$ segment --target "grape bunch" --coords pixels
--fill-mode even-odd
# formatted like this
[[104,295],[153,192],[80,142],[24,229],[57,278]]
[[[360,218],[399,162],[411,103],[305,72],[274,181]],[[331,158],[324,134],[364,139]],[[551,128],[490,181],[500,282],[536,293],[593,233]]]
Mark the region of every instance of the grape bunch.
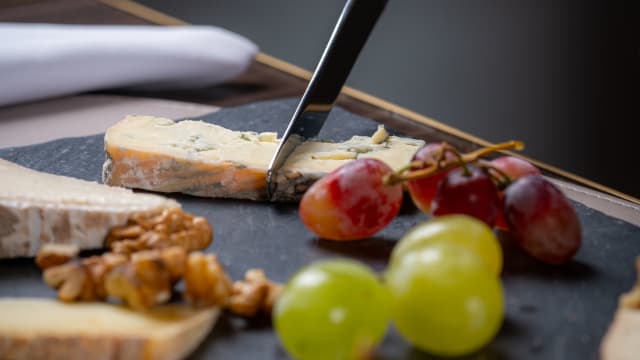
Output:
[[382,161],[370,158],[351,161],[321,179],[309,188],[300,203],[299,212],[302,221],[312,232],[326,239],[345,241],[370,237],[388,225],[400,211],[404,184],[417,207],[434,218],[407,232],[394,248],[387,268],[380,279],[363,265],[348,260],[331,260],[312,264],[296,274],[285,288],[274,310],[274,324],[283,345],[297,359],[354,359],[366,357],[384,337],[388,322],[393,322],[402,336],[416,347],[436,355],[453,356],[465,355],[480,349],[495,337],[504,319],[504,293],[500,279],[503,262],[502,249],[493,230],[494,226],[510,231],[522,248],[535,258],[551,264],[561,264],[571,260],[581,245],[581,230],[577,215],[568,199],[530,163],[517,157],[503,156],[487,162],[482,157],[496,151],[523,147],[520,142],[506,142],[464,154],[447,144],[429,144],[418,151],[408,165],[395,172]]
[[[435,182],[425,184],[431,188],[427,190],[415,191],[416,184],[424,179],[409,180],[409,190],[412,198],[422,210],[428,202],[431,215],[438,216],[449,214],[465,214],[481,220],[490,226],[510,231],[517,242],[527,253],[541,261],[552,264],[563,264],[570,260],[577,252],[581,243],[581,230],[578,217],[570,202],[558,188],[542,176],[539,169],[525,160],[512,156],[503,156],[490,161],[479,160],[479,156],[500,147],[511,146],[519,147],[518,143],[506,143],[462,155],[448,145],[442,144],[438,147],[431,147],[431,161],[427,162],[423,161],[405,175],[399,174],[399,178],[413,178],[412,172],[421,176],[438,169],[445,169],[434,174],[447,174]],[[442,155],[451,152],[458,157],[452,161]],[[413,161],[422,160],[417,153]]]
[[297,359],[367,359],[384,336],[388,324],[391,320],[405,339],[418,348],[434,354],[452,356],[467,354],[480,348],[493,339],[501,325],[504,317],[504,294],[499,278],[502,262],[501,249],[492,230],[481,221],[464,215],[447,215],[421,224],[407,233],[394,248],[389,265],[381,280],[363,265],[351,260],[324,260],[305,267],[290,279],[274,308],[274,324],[284,348]]
[[509,231],[524,250],[537,259],[552,264],[567,263],[577,252],[581,243],[581,229],[577,215],[570,202],[559,189],[543,176],[535,166],[525,160],[511,156],[503,156],[490,161],[482,160],[483,156],[505,149],[522,149],[523,143],[510,141],[463,154],[447,143],[428,144],[416,152],[410,164],[396,172],[382,161],[370,158],[351,161],[322,178],[309,188],[301,200],[299,213],[303,223],[313,232],[323,238],[334,240],[354,240],[370,237],[388,225],[398,213],[402,200],[402,183],[406,183],[411,198],[419,209],[433,216],[464,214],[480,220],[489,226]]

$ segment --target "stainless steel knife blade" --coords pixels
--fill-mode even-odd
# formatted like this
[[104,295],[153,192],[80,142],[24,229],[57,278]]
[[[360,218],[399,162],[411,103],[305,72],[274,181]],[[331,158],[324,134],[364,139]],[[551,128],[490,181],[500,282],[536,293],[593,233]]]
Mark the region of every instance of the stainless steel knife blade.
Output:
[[272,200],[277,190],[277,183],[275,177],[275,173],[285,162],[287,158],[300,143],[317,135],[321,129],[334,103],[370,33],[375,25],[388,0],[348,0],[344,7],[321,58],[305,91],[283,135],[275,153],[269,165],[267,175],[267,197]]

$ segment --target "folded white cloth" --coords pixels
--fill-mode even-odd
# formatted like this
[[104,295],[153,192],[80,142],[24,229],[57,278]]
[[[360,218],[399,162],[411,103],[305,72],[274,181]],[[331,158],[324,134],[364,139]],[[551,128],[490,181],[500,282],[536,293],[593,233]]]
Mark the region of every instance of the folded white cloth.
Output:
[[164,27],[154,26],[98,26],[0,23],[0,106],[50,97],[93,90],[122,87],[167,88],[199,87],[219,83],[234,77],[246,69],[257,51],[256,45],[244,37],[220,28],[207,26]]

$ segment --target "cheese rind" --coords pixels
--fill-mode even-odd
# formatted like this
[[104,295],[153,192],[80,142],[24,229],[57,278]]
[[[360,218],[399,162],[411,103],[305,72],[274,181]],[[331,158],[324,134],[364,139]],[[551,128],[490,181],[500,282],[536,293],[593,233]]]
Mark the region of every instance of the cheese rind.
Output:
[[78,303],[68,304],[49,299],[17,298],[1,298],[0,303],[0,359],[61,359],[65,360],[86,359],[155,359],[168,360],[184,358],[196,348],[213,326],[219,313],[218,308],[196,309],[183,305],[168,305],[157,307],[145,312],[137,312],[124,307],[101,303]]
[[100,248],[111,228],[124,225],[131,216],[135,214],[156,212],[168,208],[180,207],[177,202],[160,196],[148,194],[134,194],[131,190],[113,187],[77,179],[38,172],[4,160],[0,159],[0,258],[24,256],[34,256],[44,243],[59,243],[76,244],[82,249]]
[[[198,196],[238,198],[261,200],[266,198],[266,174],[268,165],[279,143],[274,133],[262,133],[233,131],[216,125],[190,120],[175,122],[168,119],[137,115],[127,117],[109,129],[105,136],[106,161],[103,168],[103,181],[107,184],[164,192],[180,192]],[[308,141],[297,147],[276,175],[276,185],[275,200],[296,200],[317,179],[353,159],[369,157],[382,160],[395,170],[406,165],[417,150],[424,145],[424,141],[387,135],[383,130],[379,130],[374,137],[358,136],[341,143]]]

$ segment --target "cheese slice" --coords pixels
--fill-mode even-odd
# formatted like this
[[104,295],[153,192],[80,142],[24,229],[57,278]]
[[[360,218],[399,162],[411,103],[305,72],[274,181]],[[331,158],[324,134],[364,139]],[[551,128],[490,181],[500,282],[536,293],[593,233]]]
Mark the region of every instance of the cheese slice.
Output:
[[[248,131],[234,131],[205,122],[188,120],[177,122],[168,119],[149,116],[129,116],[107,130],[105,137],[106,161],[103,168],[103,181],[107,184],[164,192],[178,192],[207,197],[243,198],[257,200],[266,199],[266,171],[279,141],[275,133],[259,133]],[[380,159],[395,169],[405,166],[414,154],[425,143],[420,140],[390,136],[381,128],[373,137],[355,136],[346,142],[338,143],[308,141],[298,146],[276,175],[276,200],[295,200],[317,179],[349,161],[360,158],[373,158]]]
[[64,360],[97,359],[149,359],[168,360],[184,358],[196,348],[209,332],[217,319],[219,312],[217,308],[196,309],[186,305],[167,305],[156,307],[146,312],[137,312],[127,308],[103,303],[64,303],[49,299],[21,298],[0,298],[0,359],[60,359]]
[[151,213],[180,206],[177,202],[158,195],[146,194],[135,194],[130,190],[62,176],[58,176],[35,171],[4,160],[0,159],[0,257],[35,256],[41,245],[47,243],[58,243],[77,244],[81,249],[98,248],[103,247],[103,241],[111,228],[125,224],[132,215],[142,213]]
[[637,360],[640,353],[640,310],[621,307],[616,312],[614,316],[614,320],[610,326],[603,340],[600,350],[600,358],[604,360]]
[[600,348],[600,358],[604,360],[637,360],[640,353],[640,257],[638,257],[635,264],[637,275],[636,283],[630,291],[622,295],[619,299],[618,309],[615,313],[613,321],[610,325],[602,341]]

